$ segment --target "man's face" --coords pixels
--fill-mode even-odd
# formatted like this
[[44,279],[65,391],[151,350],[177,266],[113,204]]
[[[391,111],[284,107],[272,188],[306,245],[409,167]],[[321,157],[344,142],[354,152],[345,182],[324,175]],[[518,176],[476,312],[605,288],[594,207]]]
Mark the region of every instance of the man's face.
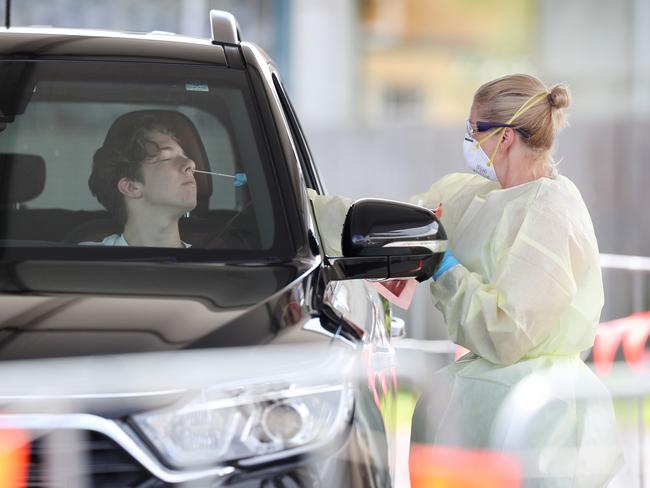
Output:
[[197,201],[197,189],[193,171],[196,163],[187,157],[179,144],[170,136],[154,130],[147,134],[146,148],[148,156],[141,164],[142,174],[142,193],[143,203],[155,208],[167,209],[172,213],[180,216],[196,207]]

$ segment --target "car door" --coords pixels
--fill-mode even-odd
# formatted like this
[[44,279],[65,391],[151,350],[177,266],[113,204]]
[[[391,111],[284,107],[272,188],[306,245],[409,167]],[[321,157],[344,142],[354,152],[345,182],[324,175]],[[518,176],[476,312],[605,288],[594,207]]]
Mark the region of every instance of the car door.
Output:
[[[365,331],[363,357],[367,396],[365,404],[361,402],[361,408],[369,409],[376,408],[380,413],[387,433],[395,432],[397,395],[398,387],[395,360],[395,352],[390,343],[390,325],[392,317],[389,303],[372,287],[364,280],[346,280],[344,281],[330,281],[325,288],[324,301],[354,327]],[[278,76],[274,73],[273,78],[276,93],[281,102],[284,114],[289,124],[292,139],[297,150],[301,168],[307,187],[321,195],[326,194],[325,188],[318,172],[297,116],[288,96]],[[388,438],[389,452],[389,464],[393,473],[395,457],[389,434]],[[311,218],[315,221],[314,211]]]

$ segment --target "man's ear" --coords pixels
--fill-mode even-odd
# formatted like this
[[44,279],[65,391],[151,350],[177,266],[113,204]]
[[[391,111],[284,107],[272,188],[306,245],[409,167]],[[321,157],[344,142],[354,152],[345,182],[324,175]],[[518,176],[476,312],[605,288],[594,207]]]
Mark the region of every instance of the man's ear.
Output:
[[125,197],[136,199],[141,198],[143,194],[142,189],[142,183],[125,177],[119,180],[117,184],[118,189]]

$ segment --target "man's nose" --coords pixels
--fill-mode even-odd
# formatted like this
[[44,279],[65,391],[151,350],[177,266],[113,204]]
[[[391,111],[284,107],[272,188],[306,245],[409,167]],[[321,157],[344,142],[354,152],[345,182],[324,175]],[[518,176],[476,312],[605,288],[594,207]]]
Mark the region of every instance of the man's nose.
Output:
[[196,169],[196,165],[194,161],[190,158],[189,157],[185,157],[183,161],[183,163],[182,168],[183,172],[187,172],[192,171]]

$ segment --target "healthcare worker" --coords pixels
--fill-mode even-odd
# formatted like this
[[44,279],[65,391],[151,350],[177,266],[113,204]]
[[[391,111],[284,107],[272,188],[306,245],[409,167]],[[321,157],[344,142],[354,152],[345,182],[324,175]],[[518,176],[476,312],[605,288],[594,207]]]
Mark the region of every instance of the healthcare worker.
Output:
[[604,298],[598,247],[590,215],[577,187],[566,177],[558,174],[551,153],[556,137],[565,124],[564,109],[571,103],[568,89],[561,84],[547,89],[541,81],[529,75],[509,75],[484,84],[474,93],[463,143],[465,161],[473,173],[453,173],[434,183],[428,191],[412,198],[412,202],[431,208],[443,204],[442,222],[448,236],[449,248],[429,287],[436,307],[443,313],[451,339],[471,352],[433,376],[430,393],[421,400],[414,423],[427,431],[416,434],[438,444],[511,451],[521,464],[526,486],[606,486],[622,462],[610,395],[579,356],[593,344]]

